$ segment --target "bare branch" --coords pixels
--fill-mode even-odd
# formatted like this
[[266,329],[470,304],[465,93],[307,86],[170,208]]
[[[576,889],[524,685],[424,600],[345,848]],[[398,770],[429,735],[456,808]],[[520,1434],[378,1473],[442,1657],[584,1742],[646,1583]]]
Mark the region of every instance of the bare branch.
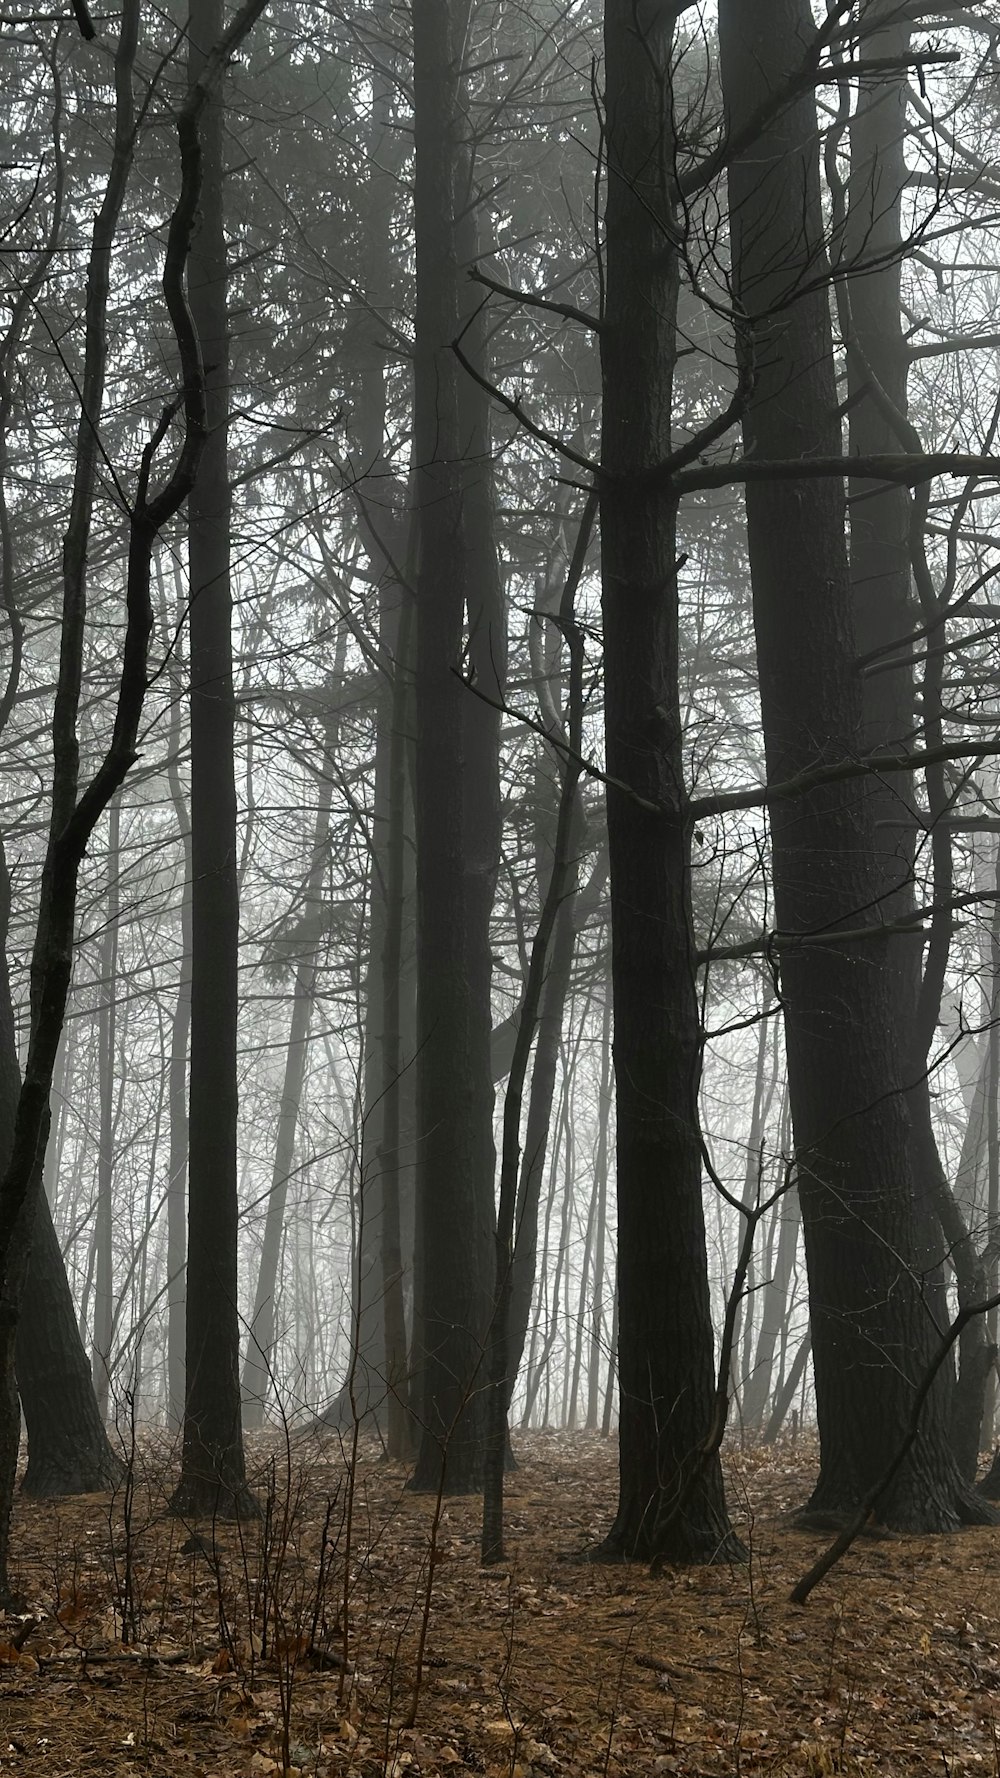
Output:
[[559,302],[536,293],[511,287],[482,272],[478,266],[473,266],[468,273],[469,279],[495,294],[523,306],[537,308],[577,322],[592,331],[599,332],[604,324],[599,317],[572,304]]

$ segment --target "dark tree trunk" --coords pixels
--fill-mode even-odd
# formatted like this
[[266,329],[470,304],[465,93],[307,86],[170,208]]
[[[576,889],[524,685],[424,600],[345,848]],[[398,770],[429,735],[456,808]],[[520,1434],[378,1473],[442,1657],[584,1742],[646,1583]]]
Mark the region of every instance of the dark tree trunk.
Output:
[[10,1512],[19,1436],[14,1354],[22,1274],[23,1235],[29,1236],[33,1192],[39,1188],[48,1124],[49,1098],[71,981],[79,866],[95,826],[134,763],[147,683],[148,644],[152,626],[151,559],[160,528],[174,517],[193,486],[206,429],[202,363],[184,294],[184,281],[201,180],[200,117],[219,72],[263,5],[263,0],[247,0],[178,115],[182,186],[168,228],[163,284],[180,360],[184,416],[183,438],[170,470],[155,493],[149,486],[156,456],[168,427],[164,416],[143,451],[129,518],[125,627],[114,724],[105,752],[88,783],[80,784],[78,723],[87,620],[86,577],[107,354],[106,311],[112,252],[134,144],[132,72],[138,38],[139,8],[130,4],[123,13],[116,62],[117,111],[113,163],[94,229],[88,271],[86,347],[71,508],[63,545],[63,591],[59,670],[52,725],[54,765],[51,809],[31,966],[31,1026],[9,1160],[0,1180],[0,1599],[7,1598]]
[[[181,1474],[173,1504],[178,1513],[229,1516],[246,1504],[239,1379],[237,1135],[238,897],[230,572],[230,493],[228,460],[229,348],[226,251],[223,221],[223,99],[217,92],[206,109],[203,140],[204,165],[199,224],[193,243],[189,277],[190,301],[206,367],[208,435],[189,509],[191,735],[192,927],[187,1291],[186,1296],[186,1385]],[[210,46],[222,36],[222,0],[196,0],[190,19],[188,82],[197,81]]]
[[672,441],[672,396],[679,280],[678,217],[671,188],[673,153],[670,78],[673,39],[666,12],[641,29],[632,0],[607,0],[605,12],[607,200],[606,207],[606,311],[601,337],[603,385],[601,516],[611,903],[617,1138],[620,1442],[620,1490],[617,1516],[601,1554],[684,1562],[727,1559],[742,1552],[729,1526],[718,1454],[705,1457],[714,1426],[715,1384],[703,1206],[698,1101],[701,1047],[690,895],[690,833],[684,810],[684,766],[678,680],[676,497],[642,472],[668,458]]
[[[864,86],[850,130],[851,165],[844,233],[845,279],[837,286],[847,363],[851,454],[891,453],[914,445],[907,419],[909,354],[901,318],[900,277],[902,258],[901,200],[909,176],[905,157],[907,69],[911,24],[894,0],[874,0],[865,9],[863,54],[892,70]],[[862,739],[873,752],[907,747],[921,730],[928,748],[941,744],[939,635],[931,639],[919,717],[915,696],[912,636],[917,616],[912,590],[914,570],[913,499],[904,487],[866,489],[851,504],[850,561],[859,660],[876,670],[863,673]],[[913,1034],[906,1056],[913,1170],[928,1265],[938,1269],[946,1251],[956,1274],[960,1307],[980,1301],[988,1294],[984,1272],[941,1163],[931,1118],[928,1057],[938,1019],[951,919],[944,910],[934,916],[926,977],[921,983],[922,931],[892,936],[887,957],[900,1031]],[[886,920],[905,917],[913,910],[917,828],[912,773],[880,776],[871,786],[880,907]],[[960,1372],[952,1408],[958,1466],[969,1481],[975,1477],[988,1357],[984,1319],[975,1316],[964,1328],[959,1341]],[[951,838],[945,821],[933,825],[934,900],[946,903],[951,890]],[[948,798],[943,766],[930,767],[927,786],[931,817],[946,814]],[[939,1284],[935,1308],[941,1318],[948,1312]],[[932,619],[934,598],[925,591],[925,620]],[[950,1361],[942,1384],[953,1380]]]
[[[168,1427],[175,1433],[183,1427],[185,1382],[188,1131],[188,1070],[191,1009],[191,911],[192,877],[190,814],[181,779],[182,713],[181,674],[175,674],[171,703],[168,777],[172,804],[182,848],[183,866],[179,928],[180,953],[175,1002],[171,1020],[167,1082],[169,1125],[167,1200],[167,1291],[166,1410]],[[176,620],[186,603],[181,575],[174,575],[178,593]]]
[[496,790],[482,780],[484,722],[467,709],[471,695],[459,678],[468,600],[472,647],[492,679],[491,656],[501,645],[474,606],[485,590],[471,579],[488,562],[489,543],[477,534],[489,461],[475,455],[477,429],[469,426],[453,345],[460,319],[457,217],[461,145],[460,66],[465,26],[447,0],[428,0],[414,15],[415,214],[417,271],[413,447],[419,532],[417,591],[415,811],[417,854],[417,1208],[415,1257],[414,1406],[422,1431],[413,1487],[429,1490],[474,1491],[481,1485],[485,1426],[483,1360],[493,1272],[494,1166],[488,918],[492,900],[488,826],[476,797],[493,800]]
[[[28,1465],[22,1486],[27,1495],[37,1499],[97,1491],[114,1484],[122,1467],[109,1443],[94,1393],[90,1366],[81,1340],[75,1307],[48,1203],[36,1177],[23,1225],[17,1236],[19,1270],[26,1264],[15,1345],[16,1378],[28,1433]],[[0,843],[0,1166],[5,1166],[10,1155],[20,1086],[20,1078],[6,954],[9,913],[9,882],[3,849]]]
[[[508,1405],[517,1382],[526,1343],[537,1270],[538,1222],[566,1001],[568,996],[576,938],[575,907],[577,873],[574,865],[555,921],[550,956],[541,1000],[518,1186],[508,1332]],[[582,821],[576,821],[576,834],[582,833]]]
[[28,1463],[21,1487],[26,1495],[38,1499],[99,1491],[115,1485],[124,1467],[110,1444],[96,1402],[89,1363],[79,1335],[74,1304],[58,1240],[43,1192],[37,1195],[26,1283],[17,1333],[16,1370],[27,1431]]
[[606,1282],[605,1276],[608,1142],[611,1104],[611,1011],[610,996],[606,996],[602,1024],[600,1092],[598,1110],[598,1136],[595,1157],[594,1189],[597,1201],[594,1260],[594,1281],[589,1313],[591,1325],[588,1364],[588,1399],[586,1429],[596,1431],[599,1423],[599,1401],[603,1359],[607,1346],[604,1309]]
[[[880,889],[871,787],[856,778],[773,803],[771,813],[775,916],[781,933],[830,933],[829,944],[787,946],[780,952],[789,1082],[810,1286],[812,1344],[821,1444],[821,1474],[810,1506],[824,1512],[852,1512],[906,1435],[912,1397],[938,1340],[925,1297],[905,1086],[886,938],[875,927]],[[744,423],[745,450],[759,462],[841,453],[812,88],[786,103],[729,170],[735,294],[747,321],[756,376]],[[842,481],[784,477],[749,484],[746,492],[760,689],[768,778],[779,781],[820,762],[857,757],[863,744]],[[726,0],[719,10],[722,69],[730,129],[735,133],[801,70],[816,31],[807,0]],[[927,1404],[920,1438],[879,1509],[882,1519],[899,1529],[943,1530],[980,1512],[959,1476],[949,1441],[947,1391],[938,1390]],[[836,931],[871,921],[872,937],[845,942]]]

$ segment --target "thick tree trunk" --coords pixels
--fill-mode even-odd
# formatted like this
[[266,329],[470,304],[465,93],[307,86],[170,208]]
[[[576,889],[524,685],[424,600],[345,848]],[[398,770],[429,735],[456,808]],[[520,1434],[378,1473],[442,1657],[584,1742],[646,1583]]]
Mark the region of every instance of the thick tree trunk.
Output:
[[38,1499],[99,1491],[114,1485],[123,1472],[122,1462],[110,1445],[95,1397],[90,1366],[79,1336],[74,1305],[56,1232],[44,1194],[38,1193],[25,1289],[17,1331],[16,1370],[27,1432],[28,1462],[22,1485],[25,1495]]
[[[925,1298],[905,1085],[889,966],[889,941],[875,926],[880,892],[871,790],[865,780],[852,780],[774,803],[771,811],[775,914],[780,932],[830,933],[830,943],[790,946],[781,953],[781,983],[800,1196],[809,1270],[812,1343],[821,1444],[821,1474],[810,1505],[824,1512],[850,1512],[893,1457],[905,1434],[913,1395],[938,1340]],[[760,461],[840,454],[841,443],[831,338],[814,98],[810,90],[776,108],[774,118],[729,168],[735,289],[749,331],[755,376],[744,423],[745,451]],[[842,481],[783,478],[749,484],[746,492],[761,703],[769,780],[780,781],[822,761],[857,757],[863,745]],[[735,133],[800,71],[816,32],[808,0],[726,0],[719,8],[722,69],[730,129]],[[879,1509],[886,1523],[901,1529],[944,1530],[980,1512],[958,1474],[949,1440],[946,1390],[927,1403],[920,1439]],[[872,936],[845,942],[836,929],[872,920]]]
[[[851,453],[863,456],[911,448],[907,424],[909,355],[901,317],[900,278],[903,255],[901,203],[909,175],[905,156],[907,69],[911,24],[894,0],[871,0],[864,13],[864,56],[893,70],[864,85],[850,129],[851,164],[844,238],[845,279],[837,285],[847,363]],[[911,495],[903,487],[869,489],[851,503],[850,562],[859,660],[876,669],[863,674],[862,733],[864,747],[877,752],[907,747],[922,727],[925,746],[940,745],[939,648],[931,646],[919,717],[916,706],[911,637],[917,618],[912,589]],[[934,918],[926,978],[921,984],[922,932],[893,935],[887,963],[897,1004],[898,1029],[913,1036],[904,1057],[908,1080],[913,1172],[928,1267],[939,1268],[946,1251],[957,1276],[960,1307],[985,1299],[986,1279],[944,1171],[932,1124],[927,1066],[939,1011],[951,918],[943,912]],[[903,918],[913,910],[917,829],[912,774],[882,775],[871,786],[880,907],[886,920]],[[953,1399],[956,1451],[963,1476],[975,1478],[988,1356],[983,1318],[973,1317],[959,1338],[960,1373]],[[938,819],[932,839],[936,899],[946,903],[951,887],[950,833]],[[949,807],[943,766],[928,771],[928,792],[932,821]],[[948,1312],[939,1286],[936,1307],[940,1316]],[[950,1362],[942,1384],[953,1378]]]
[[[190,301],[206,367],[208,435],[189,509],[191,728],[192,942],[188,1245],[186,1312],[186,1387],[181,1474],[173,1504],[178,1512],[226,1517],[246,1505],[239,1380],[237,1113],[237,1047],[239,926],[230,578],[230,493],[228,461],[229,348],[226,251],[223,218],[223,98],[216,92],[206,110],[203,140],[204,166],[199,225],[193,242],[189,278]],[[189,23],[189,82],[193,85],[223,27],[222,0],[195,0]]]
[[741,1553],[728,1521],[718,1454],[706,1456],[714,1425],[715,1386],[703,1203],[698,1103],[701,1039],[690,896],[690,833],[684,810],[684,764],[679,696],[676,504],[672,491],[643,472],[670,457],[679,275],[678,216],[672,192],[673,147],[670,80],[673,42],[668,13],[638,14],[632,0],[607,0],[605,11],[607,200],[606,205],[606,309],[601,336],[603,391],[601,513],[607,750],[617,1134],[620,1444],[620,1490],[617,1516],[601,1553],[609,1557],[691,1561],[725,1560]]
[[[31,1237],[19,1232],[17,1245],[30,1245],[17,1329],[15,1353],[16,1377],[28,1435],[28,1465],[22,1488],[34,1499],[89,1492],[111,1486],[122,1468],[109,1444],[95,1398],[90,1368],[77,1325],[74,1303],[48,1204],[37,1179],[30,1198]],[[0,845],[0,1166],[5,1166],[11,1150],[20,1081],[6,952],[9,906],[9,886],[6,864]]]

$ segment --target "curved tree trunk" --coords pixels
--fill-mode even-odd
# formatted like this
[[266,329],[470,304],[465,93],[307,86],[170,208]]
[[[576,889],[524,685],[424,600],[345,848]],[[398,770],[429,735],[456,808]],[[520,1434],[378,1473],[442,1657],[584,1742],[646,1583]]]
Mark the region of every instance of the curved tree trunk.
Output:
[[[90,1366],[80,1336],[74,1303],[48,1203],[36,1178],[28,1216],[16,1239],[28,1249],[15,1348],[16,1377],[28,1435],[28,1465],[22,1486],[28,1495],[36,1499],[96,1491],[114,1484],[122,1468],[110,1445],[94,1394]],[[6,953],[9,912],[9,881],[3,849],[0,844],[0,1166],[5,1165],[11,1151],[20,1080]]]

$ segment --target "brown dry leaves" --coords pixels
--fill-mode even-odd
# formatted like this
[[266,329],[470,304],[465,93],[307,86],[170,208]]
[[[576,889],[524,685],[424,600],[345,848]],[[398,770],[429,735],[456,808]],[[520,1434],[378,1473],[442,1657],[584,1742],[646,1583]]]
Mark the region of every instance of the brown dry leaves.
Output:
[[[186,1772],[201,1778],[279,1778],[285,1768],[306,1778],[623,1778],[731,1778],[1000,1773],[1000,1534],[858,1543],[803,1611],[787,1604],[788,1591],[821,1543],[788,1527],[787,1508],[806,1494],[812,1451],[730,1453],[730,1495],[754,1555],[748,1568],[668,1572],[654,1583],[642,1568],[610,1569],[566,1560],[608,1527],[615,1497],[614,1450],[595,1438],[533,1435],[517,1444],[522,1468],[508,1481],[508,1565],[486,1573],[478,1567],[478,1501],[447,1502],[435,1571],[425,1670],[414,1726],[408,1728],[433,1502],[404,1494],[402,1474],[366,1450],[358,1471],[348,1576],[344,1560],[345,1462],[335,1439],[307,1439],[290,1455],[261,1444],[261,1494],[270,1493],[270,1527],[201,1527],[190,1554],[181,1552],[187,1531],[164,1512],[170,1489],[151,1452],[127,1539],[120,1502],[106,1498],[18,1508],[15,1536],[27,1612],[0,1624],[0,1766],[4,1773],[113,1778]],[[326,1516],[327,1584],[316,1588]],[[131,1618],[139,1639],[122,1644],[122,1613]],[[349,1667],[343,1664],[345,1582]]]

